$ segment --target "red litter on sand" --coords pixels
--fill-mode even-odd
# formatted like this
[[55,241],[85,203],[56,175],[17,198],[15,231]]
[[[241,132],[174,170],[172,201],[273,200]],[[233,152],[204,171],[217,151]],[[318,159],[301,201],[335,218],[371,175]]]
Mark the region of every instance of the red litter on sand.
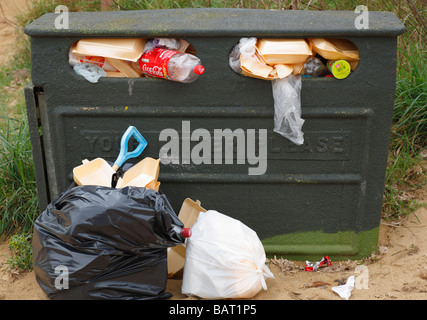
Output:
[[305,262],[306,264],[305,271],[313,271],[317,269],[322,266],[326,266],[327,267],[331,265],[333,265],[332,264],[328,256],[324,256],[320,261],[316,262],[311,262],[307,261]]

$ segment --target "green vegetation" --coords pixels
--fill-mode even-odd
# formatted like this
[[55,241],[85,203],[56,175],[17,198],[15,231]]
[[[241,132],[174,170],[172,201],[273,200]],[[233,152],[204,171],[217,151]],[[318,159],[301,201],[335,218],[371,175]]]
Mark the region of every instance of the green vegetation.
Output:
[[[411,212],[420,205],[411,197],[410,192],[426,185],[426,172],[420,164],[422,151],[426,151],[427,131],[427,113],[426,50],[425,46],[427,25],[425,16],[426,2],[422,0],[366,0],[346,0],[342,1],[328,0],[239,0],[191,0],[111,0],[108,10],[137,10],[196,7],[221,7],[273,9],[324,10],[352,10],[359,5],[366,5],[370,11],[394,11],[408,29],[399,39],[396,97],[388,166],[383,210],[385,219],[398,219]],[[33,4],[30,12],[18,18],[17,31],[18,35],[16,55],[8,64],[0,67],[0,83],[3,91],[0,99],[0,237],[5,238],[17,234],[28,243],[34,220],[38,217],[37,197],[27,121],[25,113],[24,86],[30,82],[29,73],[31,63],[29,38],[23,34],[23,27],[45,13],[54,12],[56,5],[66,5],[70,11],[99,11],[101,7],[101,0],[92,1],[88,0],[39,0]],[[13,247],[14,252],[29,254],[29,249],[19,245]],[[17,267],[30,268],[25,257],[20,263],[16,262]],[[12,238],[12,243],[17,243],[16,238]],[[15,256],[15,261],[20,260]]]
[[31,232],[33,222],[37,216],[37,195],[35,185],[35,181],[31,150],[30,137],[26,119],[23,115],[16,118],[7,117],[5,126],[0,132],[0,143],[1,147],[0,160],[0,206],[1,210],[0,221],[0,234],[9,235],[18,230],[22,232]]
[[19,233],[21,234],[16,234],[12,236],[8,242],[9,249],[12,255],[11,256],[6,263],[10,269],[32,270],[33,265],[32,262],[32,244],[31,242],[32,238],[31,234],[25,233]]

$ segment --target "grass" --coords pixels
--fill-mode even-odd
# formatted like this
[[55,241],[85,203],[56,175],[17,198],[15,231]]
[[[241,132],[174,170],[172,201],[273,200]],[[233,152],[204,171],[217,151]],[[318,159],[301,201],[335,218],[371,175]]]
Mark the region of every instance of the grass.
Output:
[[23,232],[31,232],[33,223],[37,216],[38,208],[34,171],[31,151],[30,136],[28,128],[28,123],[24,115],[16,118],[5,117],[6,122],[0,133],[0,144],[1,148],[0,161],[0,207],[1,211],[0,222],[0,235],[8,236],[18,231]]
[[[426,72],[426,21],[425,14],[427,3],[422,0],[370,0],[366,1],[354,0],[337,1],[333,0],[222,0],[110,0],[110,10],[141,10],[198,7],[224,7],[270,9],[329,10],[352,10],[359,5],[366,5],[370,11],[394,11],[408,29],[398,40],[398,62],[396,92],[389,160],[387,171],[383,210],[385,219],[399,219],[414,211],[420,204],[413,199],[413,191],[421,187],[425,187],[426,173],[420,164],[422,160],[421,152],[426,149],[427,133]],[[23,27],[45,13],[54,12],[56,5],[66,5],[70,11],[95,11],[101,9],[101,0],[92,1],[86,0],[40,0],[34,3],[30,12],[18,17],[17,22],[18,39],[16,43],[17,53],[8,65],[0,67],[0,84],[3,90],[0,99],[0,236],[7,237],[16,234],[29,234],[38,215],[37,198],[28,127],[25,114],[24,85],[30,82],[29,73],[31,62],[29,38],[22,33]]]

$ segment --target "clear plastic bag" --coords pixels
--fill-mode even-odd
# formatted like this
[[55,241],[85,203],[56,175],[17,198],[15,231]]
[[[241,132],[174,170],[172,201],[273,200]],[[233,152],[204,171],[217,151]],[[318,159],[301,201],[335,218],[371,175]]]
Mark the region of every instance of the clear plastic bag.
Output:
[[267,289],[265,278],[275,278],[265,263],[266,259],[264,248],[255,231],[251,229],[239,221],[214,210],[200,213],[198,219],[192,228],[192,237],[187,240],[186,254],[182,287],[182,294],[193,295],[207,299],[223,299],[230,298],[237,299],[252,298],[263,289]]
[[251,58],[255,53],[255,47],[257,40],[257,38],[253,37],[249,38],[241,38],[238,44],[234,46],[234,47],[229,56],[229,64],[233,71],[240,74],[242,73],[241,66],[240,57],[247,58]]
[[304,142],[304,138],[302,128],[304,121],[301,117],[301,103],[300,94],[302,85],[301,76],[295,76],[291,74],[284,79],[272,80],[272,87],[274,102],[274,131],[285,137],[297,145],[302,145]]
[[82,76],[87,80],[92,83],[97,83],[100,77],[107,77],[107,73],[99,66],[95,64],[89,63],[78,63],[73,66],[73,71],[74,69],[75,73]]
[[[302,84],[301,80],[301,76],[297,76],[290,74],[284,78],[271,80],[274,102],[274,131],[280,134],[294,143],[298,145],[303,145],[304,139],[302,129],[304,121],[301,117],[301,101],[300,96]],[[229,56],[229,64],[232,70],[237,73],[242,74],[241,59],[257,59],[255,54],[257,41],[256,37],[241,38],[238,44],[235,45]]]

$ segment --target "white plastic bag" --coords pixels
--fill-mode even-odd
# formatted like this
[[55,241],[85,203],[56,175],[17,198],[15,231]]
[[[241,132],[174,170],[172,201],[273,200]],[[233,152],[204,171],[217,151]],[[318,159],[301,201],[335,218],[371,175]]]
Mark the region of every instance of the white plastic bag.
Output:
[[283,79],[272,80],[272,87],[274,102],[274,131],[289,139],[289,140],[298,145],[303,145],[304,140],[302,128],[304,121],[301,117],[301,103],[300,94],[302,85],[301,76],[296,76],[292,74]]
[[241,222],[214,210],[200,213],[198,219],[192,228],[192,236],[187,241],[185,262],[182,286],[182,294],[193,295],[207,299],[219,299],[232,298],[236,299],[251,298],[263,289],[268,289],[264,278],[275,278],[265,263],[266,259],[264,248],[256,233]]
[[354,288],[355,280],[354,281],[354,276],[350,276],[347,280],[346,284],[338,286],[332,287],[332,290],[337,293],[340,297],[346,300],[348,300],[349,299]]

